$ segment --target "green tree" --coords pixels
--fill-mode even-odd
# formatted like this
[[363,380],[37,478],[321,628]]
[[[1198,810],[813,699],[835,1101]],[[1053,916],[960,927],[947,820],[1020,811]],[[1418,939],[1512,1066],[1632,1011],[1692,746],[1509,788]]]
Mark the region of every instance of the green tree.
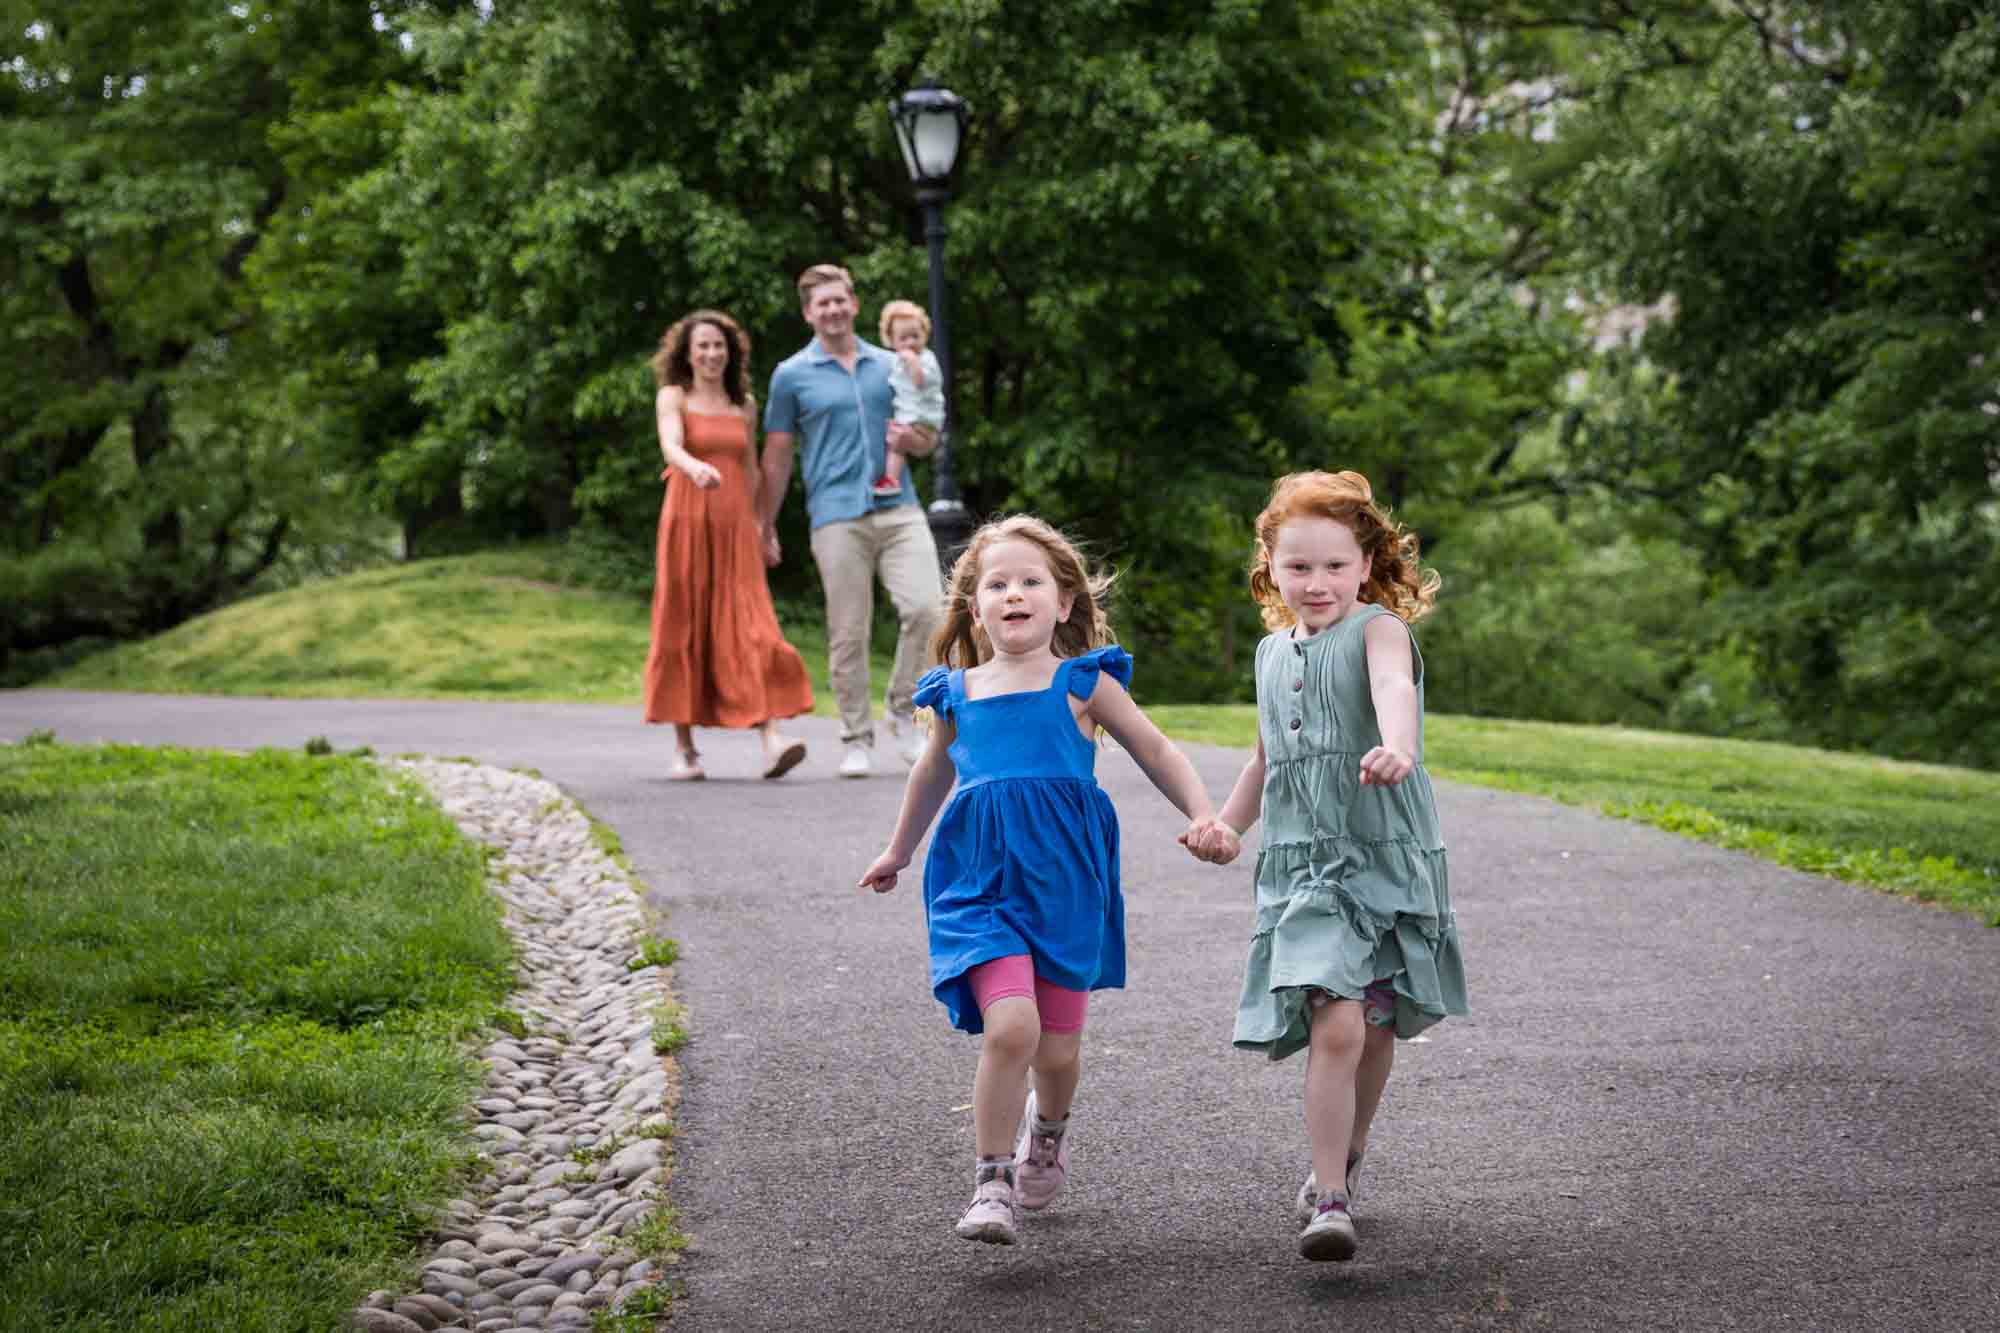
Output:
[[268,236],[301,218],[312,204],[273,135],[288,117],[341,101],[384,78],[404,57],[373,19],[401,5],[358,6],[327,0],[262,7],[158,0],[103,0],[56,6],[9,0],[0,11],[0,109],[8,128],[0,149],[0,307],[12,372],[0,394],[0,575],[11,589],[0,623],[0,657],[88,636],[153,631],[229,598],[278,563],[291,546],[339,536],[340,482],[320,467],[283,398],[269,390],[280,373],[245,271]]
[[1747,4],[1711,63],[1667,96],[1596,111],[1620,145],[1585,172],[1571,203],[1571,233],[1608,288],[1642,300],[1671,294],[1675,316],[1647,330],[1643,355],[1672,375],[1664,402],[1641,435],[1591,422],[1575,436],[1579,467],[1645,493],[1671,514],[1724,582],[1712,609],[1753,646],[1764,679],[1796,724],[1818,740],[1989,765],[2000,763],[2000,717],[1990,693],[2000,674],[2000,386],[1994,375],[2000,256],[2000,15],[1985,4],[1925,2],[1794,6],[1783,23]]
[[1609,503],[1644,540],[1671,535],[1699,560],[1707,585],[1690,609],[1683,663],[1659,676],[1683,700],[1754,665],[1754,693],[1778,703],[1800,739],[1992,765],[2000,760],[2000,719],[1989,696],[2000,671],[2000,542],[1993,315],[2000,233],[1991,200],[2000,165],[2000,89],[1994,6],[1967,2],[1665,3],[1444,0],[1439,7],[1465,89],[1455,121],[1481,127],[1535,124],[1539,133],[1469,135],[1480,197],[1507,223],[1538,287],[1593,312],[1648,306],[1651,316],[1594,362],[1565,424],[1565,453],[1515,479],[1570,503]]
[[[1509,368],[1507,339],[1493,332],[1499,284],[1442,295],[1412,278],[1438,259],[1448,206],[1405,156],[1427,133],[1409,71],[1428,60],[1421,30],[1399,8],[1353,0],[1137,5],[925,0],[840,6],[525,4],[412,27],[434,91],[401,95],[393,152],[346,190],[327,216],[367,218],[400,248],[400,298],[435,303],[439,348],[413,367],[421,424],[384,447],[378,468],[398,478],[456,478],[475,521],[514,531],[563,531],[580,522],[612,530],[642,559],[659,497],[644,359],[665,324],[695,304],[732,309],[757,340],[759,376],[805,339],[790,279],[811,261],[837,258],[858,273],[866,319],[883,300],[926,291],[919,214],[882,106],[927,73],[966,97],[974,112],[949,221],[960,473],[976,511],[1035,508],[1133,570],[1123,621],[1185,685],[1240,688],[1240,664],[1217,671],[1211,644],[1255,627],[1234,571],[1268,478],[1289,466],[1337,463],[1356,443],[1324,410],[1356,339],[1370,343],[1369,374],[1411,383],[1431,414],[1454,411],[1425,381],[1424,358],[1495,371],[1482,423],[1531,415],[1556,378],[1549,361]],[[1452,312],[1451,333],[1409,347],[1401,331],[1434,326]],[[794,510],[787,548],[804,550]]]

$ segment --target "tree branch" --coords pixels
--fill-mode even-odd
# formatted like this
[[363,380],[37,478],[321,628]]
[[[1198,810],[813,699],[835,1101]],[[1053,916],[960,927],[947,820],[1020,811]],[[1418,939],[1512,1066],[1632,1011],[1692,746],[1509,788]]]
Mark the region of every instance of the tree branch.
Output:
[[240,280],[244,265],[263,238],[266,228],[281,206],[288,190],[288,179],[280,173],[268,185],[265,196],[253,212],[251,226],[225,253],[220,262],[220,268],[225,281],[232,284]]
[[1732,7],[1753,25],[1756,31],[1767,62],[1775,65],[1777,53],[1782,53],[1798,63],[1816,71],[1833,83],[1845,85],[1851,77],[1851,70],[1845,65],[1815,58],[1813,53],[1799,43],[1795,35],[1778,31],[1773,22],[1775,16],[1772,11],[1758,11],[1746,0],[1732,0]]

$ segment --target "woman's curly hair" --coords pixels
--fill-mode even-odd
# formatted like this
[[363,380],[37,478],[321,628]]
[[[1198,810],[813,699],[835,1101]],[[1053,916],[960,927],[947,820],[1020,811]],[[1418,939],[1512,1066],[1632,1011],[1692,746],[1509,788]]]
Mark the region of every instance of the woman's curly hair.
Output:
[[650,360],[658,387],[675,386],[687,391],[693,387],[693,373],[689,354],[692,334],[702,324],[712,325],[722,333],[729,347],[729,358],[722,377],[723,387],[732,403],[742,407],[749,399],[751,339],[727,313],[711,309],[698,309],[678,320],[663,334],[657,350]]
[[1436,571],[1420,567],[1418,537],[1393,519],[1389,511],[1375,502],[1368,479],[1355,471],[1310,471],[1285,475],[1274,484],[1268,503],[1256,519],[1254,547],[1249,568],[1249,586],[1267,628],[1275,631],[1294,625],[1296,618],[1282,600],[1271,572],[1271,558],[1279,530],[1286,522],[1303,517],[1324,517],[1349,527],[1370,564],[1369,576],[1359,593],[1360,601],[1381,605],[1411,623],[1432,610],[1442,579]]

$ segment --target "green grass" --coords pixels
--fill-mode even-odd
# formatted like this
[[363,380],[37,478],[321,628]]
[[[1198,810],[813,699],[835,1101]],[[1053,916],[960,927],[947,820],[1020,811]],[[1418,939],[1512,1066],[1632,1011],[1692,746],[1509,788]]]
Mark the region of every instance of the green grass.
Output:
[[[67,687],[232,694],[502,698],[636,704],[647,643],[647,608],[638,601],[562,587],[563,561],[556,547],[530,547],[395,566],[244,602],[149,641],[101,653],[42,683]],[[1430,766],[1444,777],[1549,796],[1641,820],[1812,871],[1840,876],[2000,922],[2000,821],[1981,813],[2000,808],[2000,775],[1781,746],[1627,730],[1436,716],[1428,720]],[[1150,709],[1171,735],[1245,748],[1255,742],[1253,707],[1171,705]],[[779,607],[786,631],[814,674],[818,713],[832,715],[819,607]],[[880,607],[873,651],[877,686],[886,678],[893,630]]]
[[0,1143],[0,1329],[281,1330],[345,1327],[346,1313],[371,1286],[395,1285],[437,1202],[460,1186],[472,1166],[461,1119],[479,1078],[466,1044],[509,987],[512,950],[484,880],[483,858],[436,809],[368,762],[267,751],[245,756],[40,743],[0,748]]
[[[1991,926],[2000,922],[2000,774],[1781,745],[1646,731],[1432,715],[1426,719],[1426,765],[1438,777],[1552,797],[1742,850],[1813,873],[1828,874],[1975,915]],[[1167,732],[1184,740],[1245,748],[1255,744],[1256,714],[1253,706],[1169,706],[1148,710]]]
[[[565,586],[560,552],[554,547],[531,546],[389,566],[242,601],[151,639],[110,648],[36,683],[59,688],[286,697],[463,698],[627,704],[638,708],[650,638],[650,606],[640,599]],[[827,682],[824,618],[817,602],[779,605],[782,629],[806,662],[820,716],[838,714]],[[873,682],[879,696],[893,657],[893,624],[879,607],[872,652]]]

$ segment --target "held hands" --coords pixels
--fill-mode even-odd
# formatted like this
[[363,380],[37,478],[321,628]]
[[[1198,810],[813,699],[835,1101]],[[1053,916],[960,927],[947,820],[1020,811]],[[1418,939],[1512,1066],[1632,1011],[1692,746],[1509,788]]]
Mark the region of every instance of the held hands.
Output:
[[1196,859],[1223,866],[1234,860],[1241,851],[1240,837],[1231,827],[1219,819],[1194,819],[1177,839]]
[[1360,780],[1363,786],[1374,785],[1394,786],[1404,780],[1415,768],[1411,757],[1399,751],[1378,745],[1366,753],[1360,761]]
[[907,854],[898,854],[893,847],[883,851],[864,873],[856,887],[871,888],[878,894],[892,891],[896,886],[899,872],[909,864],[910,858]]

